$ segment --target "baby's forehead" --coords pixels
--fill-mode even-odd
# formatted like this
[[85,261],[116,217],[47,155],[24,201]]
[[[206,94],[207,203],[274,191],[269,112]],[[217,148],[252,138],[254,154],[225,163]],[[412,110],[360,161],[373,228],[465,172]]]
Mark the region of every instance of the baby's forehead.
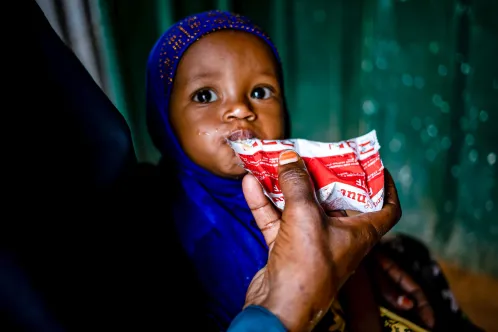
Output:
[[270,46],[261,38],[252,34],[243,31],[231,30],[221,30],[207,35],[197,41],[186,50],[182,57],[181,62],[189,62],[189,66],[200,64],[207,66],[212,62],[221,60],[232,61],[237,58],[242,62],[247,62],[247,66],[260,67],[267,67],[273,71],[278,70],[278,61]]

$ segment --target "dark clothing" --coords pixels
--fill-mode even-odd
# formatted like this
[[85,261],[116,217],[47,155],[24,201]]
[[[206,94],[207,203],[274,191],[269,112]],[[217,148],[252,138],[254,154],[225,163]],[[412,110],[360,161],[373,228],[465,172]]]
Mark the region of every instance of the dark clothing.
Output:
[[9,105],[11,120],[2,122],[12,131],[5,153],[7,168],[2,189],[6,191],[2,208],[4,215],[0,232],[0,307],[1,331],[37,331],[155,330],[159,327],[183,325],[186,330],[195,329],[196,324],[207,326],[195,312],[202,309],[201,295],[197,290],[194,276],[178,248],[174,231],[170,227],[167,203],[168,183],[160,184],[153,175],[143,176],[144,167],[137,164],[129,128],[124,119],[72,52],[56,34],[35,1],[17,1],[11,14],[23,29],[14,29],[13,45],[3,45],[9,52],[8,66],[15,70],[7,73],[10,84],[4,96],[4,105]]
[[[459,307],[450,289],[448,282],[436,260],[433,259],[427,247],[419,241],[409,236],[401,234],[396,234],[379,244],[377,249],[381,250],[397,264],[400,268],[408,273],[420,286],[434,311],[436,324],[433,330],[442,332],[447,331],[462,331],[473,332],[484,331],[469,321]],[[415,311],[411,312],[397,312],[398,315],[421,325]],[[395,311],[388,303],[381,303],[388,309]]]

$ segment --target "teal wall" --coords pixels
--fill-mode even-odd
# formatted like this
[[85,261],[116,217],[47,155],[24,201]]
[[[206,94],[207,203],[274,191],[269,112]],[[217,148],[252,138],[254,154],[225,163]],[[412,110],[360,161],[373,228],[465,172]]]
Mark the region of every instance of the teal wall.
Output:
[[382,146],[381,154],[385,164],[395,177],[404,211],[403,219],[395,229],[414,235],[429,245],[437,256],[471,269],[498,275],[498,248],[498,192],[497,185],[498,121],[498,0],[332,0],[172,1],[148,1],[100,0],[100,6],[104,21],[106,46],[113,80],[113,99],[130,123],[140,160],[156,161],[158,156],[146,133],[144,110],[145,66],[148,53],[157,38],[175,21],[189,14],[214,8],[229,9],[249,16],[269,32],[279,48],[284,64],[287,97],[293,124],[293,136],[324,141],[344,139],[376,129]]

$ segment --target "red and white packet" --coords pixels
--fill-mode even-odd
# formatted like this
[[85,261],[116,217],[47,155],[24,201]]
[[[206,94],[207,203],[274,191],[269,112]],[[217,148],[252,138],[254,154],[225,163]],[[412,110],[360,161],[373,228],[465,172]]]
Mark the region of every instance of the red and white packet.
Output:
[[317,198],[325,211],[338,210],[351,210],[361,212],[371,212],[380,210],[383,206],[384,192],[384,167],[379,154],[380,145],[377,138],[375,129],[363,136],[343,141],[332,143],[317,142],[302,139],[270,140],[249,139],[240,141],[229,141],[230,146],[237,154],[242,162],[245,169],[256,177],[262,185],[265,193],[281,211],[284,207],[285,201],[278,182],[278,157],[282,151],[291,149],[296,151],[304,161],[314,183]]

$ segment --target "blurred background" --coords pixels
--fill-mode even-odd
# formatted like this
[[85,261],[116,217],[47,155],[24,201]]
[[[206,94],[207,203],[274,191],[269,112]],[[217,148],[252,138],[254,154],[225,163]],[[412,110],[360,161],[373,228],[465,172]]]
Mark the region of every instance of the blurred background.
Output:
[[145,121],[145,70],[148,53],[157,39],[172,23],[190,14],[211,9],[231,10],[250,17],[268,32],[278,47],[283,60],[287,99],[292,121],[293,137],[324,141],[343,140],[376,129],[382,147],[381,154],[385,165],[392,173],[398,187],[404,215],[396,230],[413,235],[428,245],[443,264],[459,302],[474,320],[490,331],[498,331],[492,322],[498,323],[498,239],[498,130],[494,127],[498,121],[498,0],[166,0],[36,0],[60,36],[72,48],[96,81],[126,118],[131,129],[137,154],[142,161],[156,162],[159,157],[148,136]]

